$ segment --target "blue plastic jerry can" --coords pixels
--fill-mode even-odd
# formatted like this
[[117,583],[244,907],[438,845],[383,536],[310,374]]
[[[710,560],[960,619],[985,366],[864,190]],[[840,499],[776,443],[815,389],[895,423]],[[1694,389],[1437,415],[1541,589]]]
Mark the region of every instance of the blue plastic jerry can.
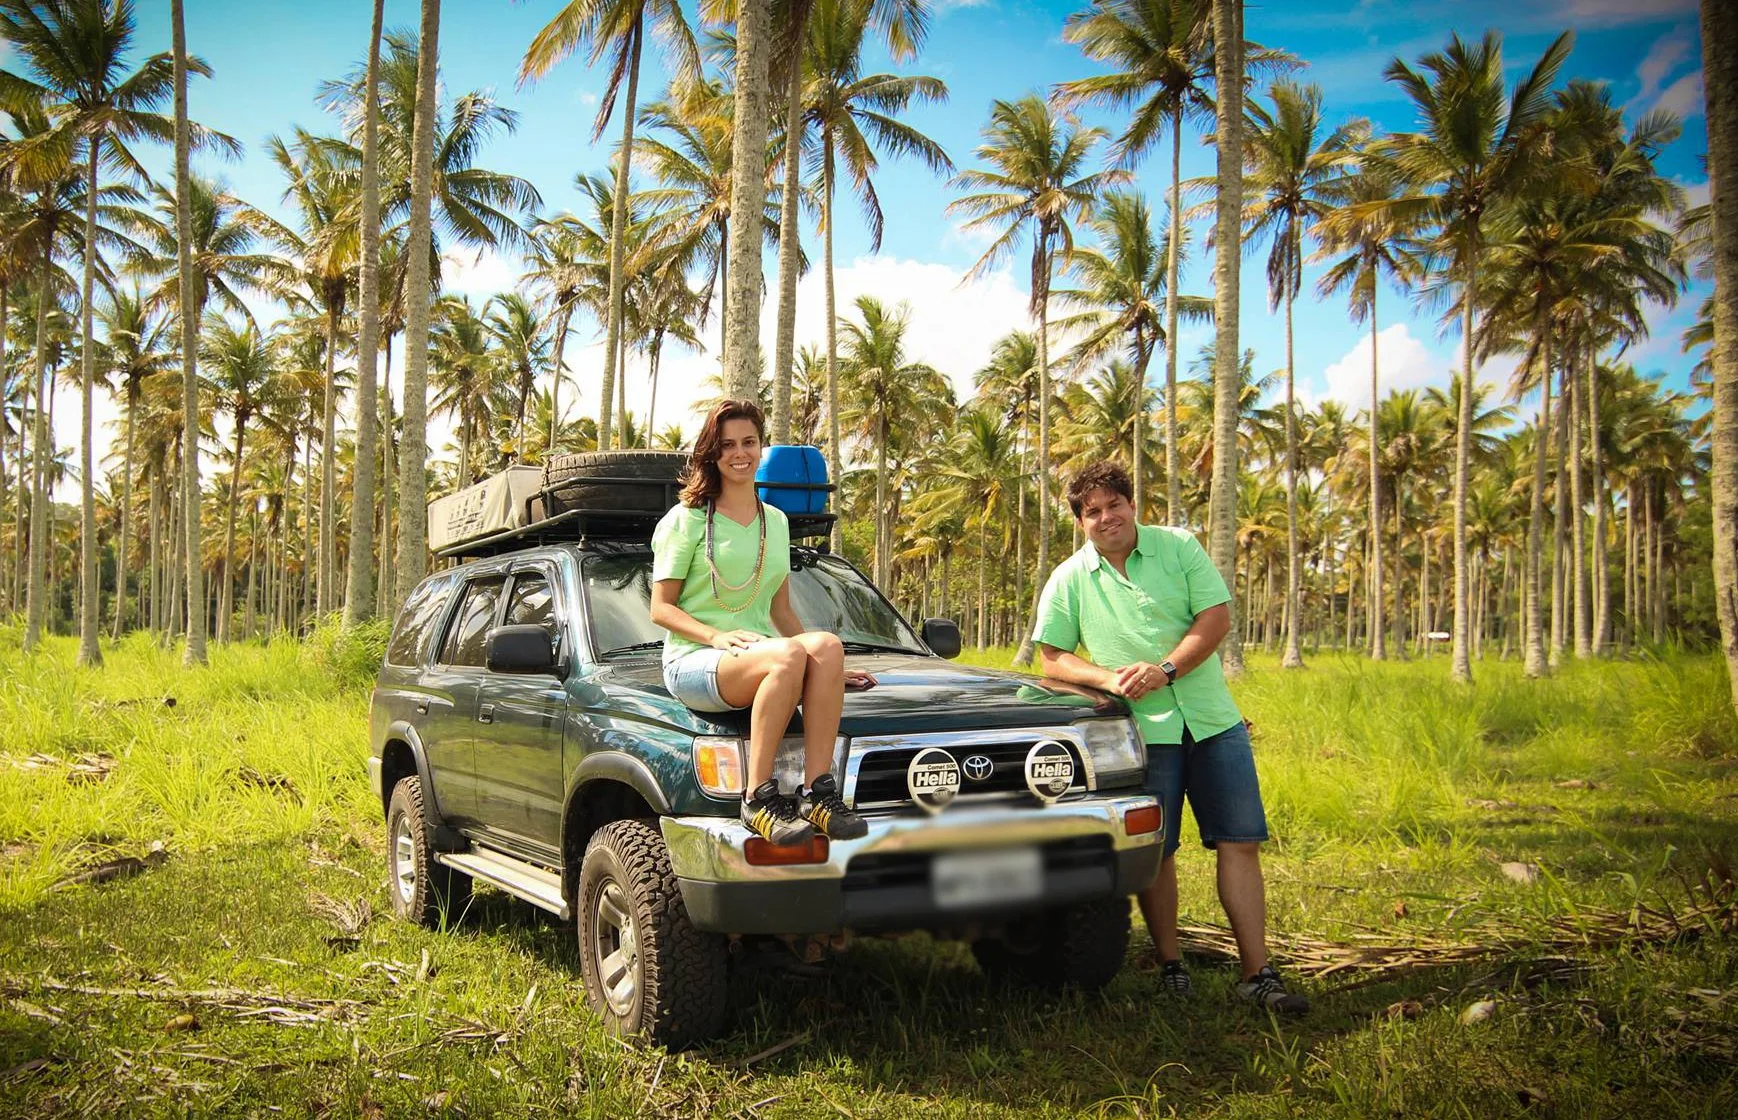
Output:
[[826,462],[819,448],[805,445],[773,445],[766,447],[756,477],[759,495],[764,502],[789,514],[818,514],[826,512],[828,501]]

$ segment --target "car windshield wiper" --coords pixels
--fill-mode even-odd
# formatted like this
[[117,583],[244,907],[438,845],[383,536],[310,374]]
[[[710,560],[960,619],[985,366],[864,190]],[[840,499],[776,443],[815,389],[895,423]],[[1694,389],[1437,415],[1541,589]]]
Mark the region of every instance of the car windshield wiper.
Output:
[[908,647],[886,644],[853,640],[845,640],[841,643],[846,652],[864,653],[883,652],[915,655],[921,652]]
[[601,655],[602,658],[609,658],[623,654],[647,652],[662,649],[664,643],[663,639],[658,639],[628,644],[604,651]]

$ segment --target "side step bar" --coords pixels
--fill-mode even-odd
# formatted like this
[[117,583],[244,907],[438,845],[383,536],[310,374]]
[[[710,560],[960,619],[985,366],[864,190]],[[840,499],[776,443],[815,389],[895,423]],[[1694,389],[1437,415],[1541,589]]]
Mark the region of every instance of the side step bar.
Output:
[[489,884],[567,920],[572,917],[572,911],[563,898],[561,877],[556,873],[496,851],[474,847],[470,851],[458,853],[436,853],[436,859],[441,863]]

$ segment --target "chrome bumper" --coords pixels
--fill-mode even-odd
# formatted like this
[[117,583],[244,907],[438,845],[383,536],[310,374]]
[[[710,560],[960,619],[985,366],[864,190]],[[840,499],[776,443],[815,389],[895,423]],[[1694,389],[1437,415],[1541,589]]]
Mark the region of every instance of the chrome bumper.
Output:
[[1123,796],[1094,796],[1044,807],[1029,803],[1016,806],[953,807],[933,817],[916,812],[868,817],[868,834],[856,840],[831,842],[827,862],[773,867],[748,865],[743,850],[750,833],[735,817],[662,817],[660,821],[674,873],[683,880],[717,883],[769,883],[843,878],[852,859],[858,855],[984,849],[1059,841],[1091,836],[1108,836],[1113,853],[1158,846],[1164,830],[1130,835],[1123,821],[1129,811],[1158,804],[1149,794]]

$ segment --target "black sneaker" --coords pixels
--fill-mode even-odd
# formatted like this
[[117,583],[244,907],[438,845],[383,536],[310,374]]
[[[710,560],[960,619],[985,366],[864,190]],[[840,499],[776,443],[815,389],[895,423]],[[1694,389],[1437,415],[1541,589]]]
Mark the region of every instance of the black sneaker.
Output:
[[1269,963],[1250,978],[1238,984],[1235,990],[1238,997],[1273,1011],[1294,1015],[1301,1015],[1310,1011],[1309,999],[1300,993],[1290,993],[1276,970]]
[[809,824],[799,818],[794,798],[780,794],[775,780],[769,779],[742,801],[741,820],[752,832],[774,844],[782,846],[803,843],[811,837],[813,830]]
[[1181,960],[1167,960],[1162,963],[1160,977],[1161,990],[1169,996],[1185,999],[1193,994],[1191,977]]
[[801,817],[831,839],[848,840],[859,838],[867,833],[867,824],[863,817],[847,806],[838,793],[836,778],[830,773],[818,778],[798,795],[798,810]]

